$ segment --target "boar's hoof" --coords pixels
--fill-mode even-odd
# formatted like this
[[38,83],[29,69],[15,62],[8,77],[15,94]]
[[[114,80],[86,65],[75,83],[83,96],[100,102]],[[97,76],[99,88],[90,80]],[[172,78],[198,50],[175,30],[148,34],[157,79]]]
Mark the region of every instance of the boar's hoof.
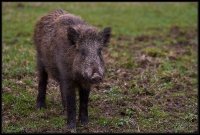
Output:
[[64,130],[66,133],[76,133],[77,131],[76,132],[76,127],[74,128],[69,128],[69,126],[67,125]]
[[86,125],[90,122],[89,121],[88,119],[84,119],[80,120],[81,125],[85,126]]
[[41,102],[38,102],[36,106],[38,110],[39,109],[46,108],[46,104]]
[[77,133],[76,128],[74,128],[69,130],[71,131],[69,132],[73,133]]
[[76,129],[76,124],[74,123],[69,123],[68,125],[67,123],[67,128],[70,129]]

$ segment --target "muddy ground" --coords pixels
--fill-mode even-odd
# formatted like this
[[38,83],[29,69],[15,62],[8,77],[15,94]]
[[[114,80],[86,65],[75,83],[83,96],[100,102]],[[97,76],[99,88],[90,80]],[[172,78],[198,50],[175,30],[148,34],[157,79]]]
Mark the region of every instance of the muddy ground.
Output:
[[[197,29],[193,28],[181,28],[177,26],[174,26],[165,31],[157,30],[152,35],[128,36],[113,37],[109,47],[104,50],[104,57],[106,61],[106,75],[103,83],[99,85],[93,86],[90,97],[89,106],[89,116],[90,120],[89,125],[84,127],[78,124],[77,131],[81,133],[86,132],[197,132],[197,57]],[[7,104],[7,106],[3,105],[3,124],[6,125],[18,123],[24,128],[20,128],[19,132],[26,132],[30,133],[35,132],[69,132],[65,127],[65,118],[63,115],[58,84],[54,80],[49,80],[47,95],[47,109],[38,112],[33,105],[35,105],[35,99],[37,92],[37,73],[33,74],[34,82],[30,89],[28,90],[32,95],[31,105],[29,105],[30,112],[26,113],[19,113],[9,114],[12,107]],[[19,76],[14,79],[19,87],[26,87],[25,81],[26,77]],[[59,117],[64,120],[58,120],[57,126],[52,126],[48,120],[53,117]],[[10,93],[13,89],[6,86],[3,90],[3,93]],[[30,125],[29,119],[31,119],[35,122],[37,126]],[[40,121],[47,124],[39,125]],[[27,102],[26,100],[21,102]]]

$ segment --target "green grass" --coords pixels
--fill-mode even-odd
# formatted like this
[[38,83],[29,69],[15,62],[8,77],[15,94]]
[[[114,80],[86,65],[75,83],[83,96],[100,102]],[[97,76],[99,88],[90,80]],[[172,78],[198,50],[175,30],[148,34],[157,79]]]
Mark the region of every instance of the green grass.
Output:
[[75,2],[43,3],[25,2],[27,3],[11,2],[3,2],[2,7],[2,65],[3,72],[2,75],[2,130],[4,133],[43,132],[65,132],[66,119],[62,112],[62,106],[60,97],[59,88],[55,82],[49,81],[47,93],[47,109],[39,110],[35,109],[35,104],[37,93],[37,79],[35,55],[36,51],[33,45],[32,37],[35,23],[40,17],[57,8],[61,8],[79,16],[91,24],[101,29],[108,26],[112,26],[112,37],[110,45],[105,53],[107,68],[104,82],[92,90],[89,105],[89,114],[90,122],[87,128],[79,126],[77,128],[79,133],[90,132],[143,132],[147,133],[152,132],[167,132],[174,133],[186,132],[188,133],[197,131],[197,83],[197,43],[197,3],[165,3],[138,3],[118,2],[114,3],[108,2]]

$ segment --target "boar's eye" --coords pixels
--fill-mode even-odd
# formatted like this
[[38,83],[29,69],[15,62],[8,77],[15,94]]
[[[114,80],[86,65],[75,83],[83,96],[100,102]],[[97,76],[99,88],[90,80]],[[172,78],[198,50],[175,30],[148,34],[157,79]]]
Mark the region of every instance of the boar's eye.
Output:
[[101,55],[102,49],[103,48],[99,48],[97,51],[97,54],[100,55]]
[[81,48],[80,52],[82,56],[86,56],[87,54],[86,50],[82,49]]

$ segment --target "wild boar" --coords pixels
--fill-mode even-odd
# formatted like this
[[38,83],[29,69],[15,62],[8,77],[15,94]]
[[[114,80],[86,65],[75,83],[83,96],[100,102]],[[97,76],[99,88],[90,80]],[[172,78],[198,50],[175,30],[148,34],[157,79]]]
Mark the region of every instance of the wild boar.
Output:
[[102,49],[108,45],[111,35],[111,28],[107,27],[100,31],[95,27],[90,25],[83,20],[79,17],[60,9],[58,9],[42,17],[37,23],[34,30],[34,34],[33,39],[37,54],[37,65],[39,82],[38,86],[37,107],[38,108],[46,107],[45,100],[47,82],[49,77],[53,78],[59,83],[62,100],[62,104],[67,113],[67,124],[68,128],[76,128],[76,98],[75,89],[79,89],[79,97],[80,101],[79,112],[79,119],[82,124],[88,124],[88,101],[91,85],[97,83],[101,82],[104,76],[105,72],[105,67],[104,60],[102,54]]

